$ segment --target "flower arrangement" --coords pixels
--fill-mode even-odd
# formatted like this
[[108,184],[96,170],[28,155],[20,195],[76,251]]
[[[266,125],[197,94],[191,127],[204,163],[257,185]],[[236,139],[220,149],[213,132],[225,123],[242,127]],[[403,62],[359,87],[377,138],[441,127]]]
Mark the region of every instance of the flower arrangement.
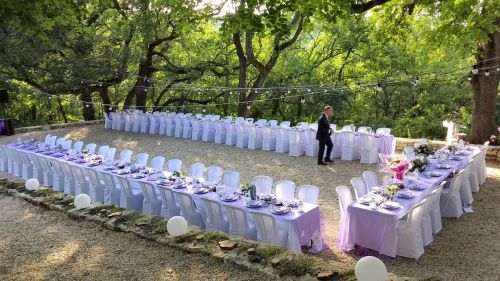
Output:
[[489,139],[491,145],[496,145],[497,143],[497,136],[495,135],[491,135]]
[[174,171],[173,174],[175,177],[181,177],[185,175],[185,172],[183,171]]
[[386,192],[389,199],[393,198],[393,196],[394,196],[396,192],[400,190],[400,186],[395,184],[391,185],[386,188]]
[[428,162],[427,158],[425,157],[416,157],[410,161],[410,167],[409,171],[412,172],[413,172],[417,171],[422,172],[427,168]]
[[434,148],[428,144],[424,143],[420,144],[419,144],[414,148],[415,154],[419,155],[423,155],[428,156],[434,153]]
[[245,184],[241,186],[240,189],[241,193],[244,194],[248,193],[254,185],[252,184]]
[[403,177],[404,173],[408,168],[408,164],[406,161],[398,160],[395,160],[391,161],[388,167],[388,170],[394,173],[394,178],[398,180],[403,180]]
[[458,147],[456,143],[453,143],[451,144],[446,147],[447,149],[450,153],[450,154],[454,155],[458,149]]

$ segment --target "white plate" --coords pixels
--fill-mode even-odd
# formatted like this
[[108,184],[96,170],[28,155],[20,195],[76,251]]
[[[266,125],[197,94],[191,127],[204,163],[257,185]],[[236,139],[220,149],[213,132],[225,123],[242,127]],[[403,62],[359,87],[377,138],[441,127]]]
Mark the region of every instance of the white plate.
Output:
[[389,201],[387,201],[381,204],[382,209],[383,208],[391,210],[396,209],[401,207],[401,205],[397,202]]
[[432,177],[439,177],[443,175],[442,173],[433,171],[428,174]]
[[438,164],[437,163],[436,168],[441,169],[450,169],[451,167],[451,165],[445,164]]

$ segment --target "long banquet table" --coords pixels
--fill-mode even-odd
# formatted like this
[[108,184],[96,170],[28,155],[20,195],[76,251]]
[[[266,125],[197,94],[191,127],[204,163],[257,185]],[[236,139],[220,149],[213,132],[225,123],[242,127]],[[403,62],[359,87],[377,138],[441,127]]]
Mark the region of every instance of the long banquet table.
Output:
[[[219,201],[223,205],[232,205],[244,209],[247,213],[254,212],[264,213],[272,215],[280,228],[288,232],[286,248],[293,251],[300,252],[301,246],[309,244],[312,240],[312,246],[308,251],[315,252],[319,252],[326,246],[326,242],[323,238],[322,219],[323,219],[321,211],[318,205],[311,204],[304,202],[303,212],[299,212],[298,209],[293,208],[289,213],[280,215],[274,214],[266,207],[254,208],[247,208],[245,205],[245,199],[241,198],[232,202],[225,202],[220,200],[218,194],[214,192],[210,192],[205,194],[195,194],[193,190],[192,185],[188,185],[187,188],[179,189],[172,186],[167,187],[156,183],[157,178],[146,177],[141,179],[134,179],[131,174],[120,175],[111,171],[104,169],[104,164],[94,166],[90,166],[86,163],[79,163],[65,159],[65,155],[57,154],[47,155],[47,152],[39,151],[33,146],[20,146],[16,144],[9,144],[7,147],[21,151],[35,154],[46,158],[52,161],[59,161],[81,166],[87,169],[94,169],[99,172],[105,172],[117,177],[124,177],[131,182],[146,181],[151,183],[158,188],[169,188],[176,192],[188,193],[193,199],[196,206],[204,218],[206,217],[201,200],[201,198],[206,198]],[[142,189],[137,189],[138,185],[131,185],[136,191],[142,193]]]
[[401,207],[394,210],[385,209],[380,207],[375,210],[373,210],[367,205],[354,201],[348,206],[347,212],[341,223],[337,244],[339,248],[346,251],[353,249],[354,245],[358,245],[375,250],[382,254],[392,257],[396,257],[396,250],[398,242],[397,231],[397,227],[399,220],[405,216],[411,209],[415,205],[431,194],[433,190],[439,186],[444,181],[451,176],[453,172],[464,167],[473,156],[479,152],[479,148],[471,146],[467,148],[468,155],[463,155],[461,161],[449,160],[442,163],[450,165],[451,169],[439,169],[435,167],[438,162],[434,159],[430,159],[430,166],[425,172],[439,172],[443,174],[438,177],[425,177],[422,173],[416,182],[423,185],[427,188],[420,190],[411,190],[416,196],[410,199],[397,198]]

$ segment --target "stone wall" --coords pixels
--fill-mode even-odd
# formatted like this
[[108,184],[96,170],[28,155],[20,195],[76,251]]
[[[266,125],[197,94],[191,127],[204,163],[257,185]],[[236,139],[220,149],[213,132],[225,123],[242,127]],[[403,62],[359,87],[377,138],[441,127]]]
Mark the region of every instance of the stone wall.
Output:
[[70,123],[56,124],[52,124],[36,126],[25,127],[15,128],[15,133],[26,133],[36,131],[44,131],[54,129],[58,129],[72,127],[77,127],[89,125],[93,125],[104,124],[104,120],[91,120],[93,121],[74,122]]

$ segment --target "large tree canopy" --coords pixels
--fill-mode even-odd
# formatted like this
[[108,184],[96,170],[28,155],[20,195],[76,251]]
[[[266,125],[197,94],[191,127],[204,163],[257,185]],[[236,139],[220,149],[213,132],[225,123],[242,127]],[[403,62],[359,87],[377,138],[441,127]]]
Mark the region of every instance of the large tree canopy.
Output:
[[333,104],[336,108],[335,122],[391,127],[397,135],[415,137],[443,137],[444,131],[440,121],[449,119],[470,127],[473,142],[483,142],[496,132],[498,83],[500,78],[500,10],[500,0],[472,1],[395,0],[337,1],[253,0],[215,1],[149,0],[23,1],[5,0],[0,8],[0,74],[2,78],[0,85],[16,93],[10,113],[19,125],[48,122],[69,122],[73,120],[99,118],[103,112],[132,107],[148,110],[208,111],[217,114],[233,114],[263,118],[315,121],[322,105]]

